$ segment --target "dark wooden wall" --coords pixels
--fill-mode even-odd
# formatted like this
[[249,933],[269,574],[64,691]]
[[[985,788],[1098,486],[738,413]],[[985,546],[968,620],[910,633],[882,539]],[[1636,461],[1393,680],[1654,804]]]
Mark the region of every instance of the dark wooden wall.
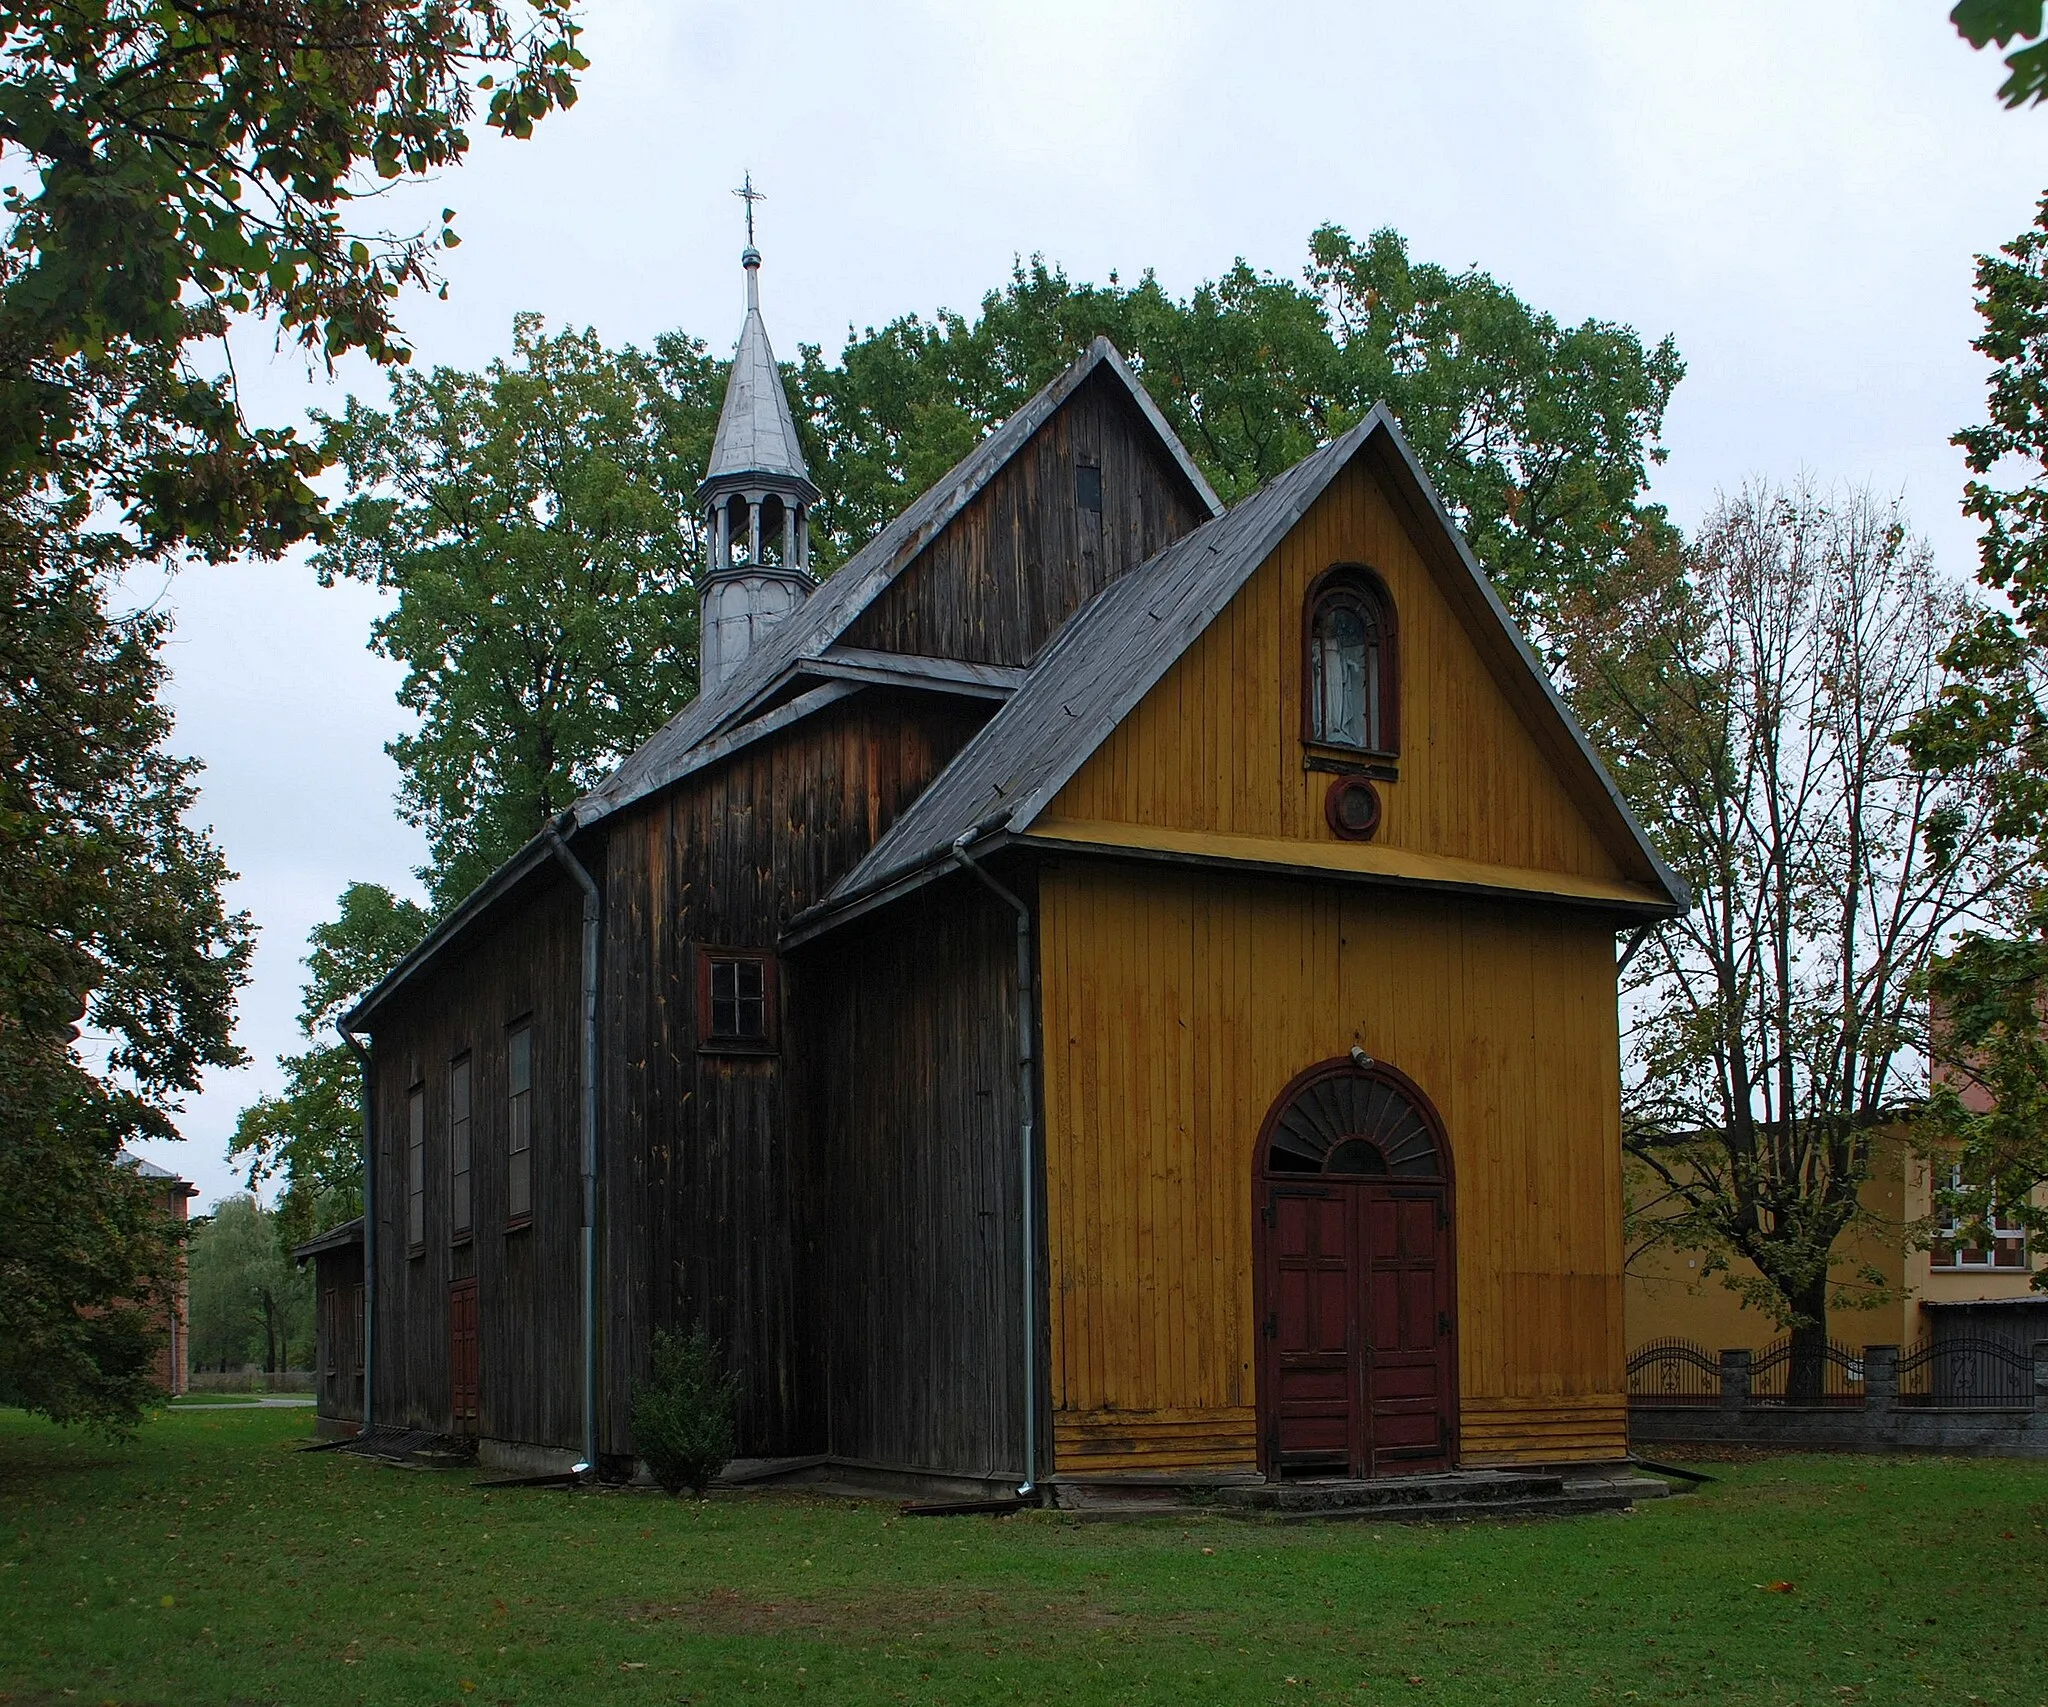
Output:
[[319,1252],[315,1258],[316,1314],[316,1414],[317,1418],[359,1422],[362,1416],[363,1256],[360,1244]]
[[[579,1117],[581,900],[562,872],[546,867],[490,923],[462,939],[378,1018],[374,1031],[376,1163],[375,1189],[376,1335],[373,1403],[377,1422],[443,1430],[450,1426],[448,1291],[450,1280],[474,1274],[478,1282],[481,1435],[498,1440],[569,1447],[581,1443],[581,1369]],[[529,1014],[533,1026],[532,1218],[524,1228],[507,1230],[508,1025]],[[458,1247],[449,1235],[448,1065],[466,1049],[472,1060],[473,1238]],[[409,1255],[406,1242],[407,1090],[426,1085],[426,1241],[421,1255]]]
[[1015,916],[964,875],[809,949],[798,1016],[811,1039],[806,1078],[811,1118],[800,1138],[798,1178],[808,1198],[810,1288],[804,1324],[822,1345],[828,1407],[825,1450],[852,1461],[990,1475],[1016,1475],[1025,1470],[1021,1389],[1019,1107],[1017,1090]]
[[[1107,584],[1208,519],[1208,513],[1121,385],[1098,370],[848,631],[848,645],[1014,665],[1027,664],[1069,615]],[[1091,513],[1077,504],[1075,467],[1085,459],[1101,468],[1102,509]]]
[[742,1376],[741,1451],[765,1456],[818,1450],[823,1426],[816,1361],[797,1316],[798,1204],[792,1188],[790,1062],[813,1046],[807,1027],[791,1017],[807,967],[784,967],[782,1047],[769,1057],[699,1052],[694,955],[702,945],[770,949],[791,916],[825,895],[990,714],[986,703],[905,692],[869,691],[831,707],[625,815],[609,827],[604,982],[605,1223],[610,1247],[608,1319],[613,1342],[604,1451],[629,1451],[630,1384],[646,1372],[654,1329],[704,1325]]
[[[699,1052],[694,955],[705,945],[770,951],[792,916],[823,898],[992,713],[989,703],[874,688],[804,720],[613,818],[577,846],[605,889],[600,1102],[601,1450],[630,1452],[630,1398],[658,1328],[706,1326],[741,1375],[740,1451],[753,1456],[824,1450],[934,1468],[1022,1469],[1021,1422],[1015,1415],[1015,1194],[998,1147],[1014,1144],[1009,922],[977,895],[953,889],[968,921],[957,930],[927,902],[876,930],[855,951],[834,939],[783,967],[781,1049],[764,1057]],[[478,1277],[483,1437],[570,1447],[581,1443],[577,1164],[579,901],[552,868],[498,906],[380,1016],[377,1028],[378,1381],[378,1420],[448,1427],[448,1282]],[[1207,518],[1195,492],[1120,388],[1098,377],[1081,387],[846,635],[849,645],[1021,664],[1094,592]],[[504,1232],[505,1025],[530,1010],[535,1021],[534,1226]],[[473,1057],[476,1238],[462,1247],[447,1240],[447,1068],[465,1046]],[[427,1249],[414,1259],[404,1249],[406,1089],[423,1076],[428,1087]],[[877,1172],[813,1177],[850,1119]],[[1083,459],[1101,468],[1102,510],[1080,508],[1074,468]],[[839,1078],[802,1077],[824,1044],[828,1028]],[[860,1287],[839,1285],[838,1264],[856,1264]]]

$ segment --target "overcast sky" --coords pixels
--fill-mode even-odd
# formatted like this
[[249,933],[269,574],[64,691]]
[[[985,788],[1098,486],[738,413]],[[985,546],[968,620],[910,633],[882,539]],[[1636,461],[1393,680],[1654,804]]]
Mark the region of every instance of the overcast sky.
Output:
[[[469,165],[383,210],[393,226],[414,230],[451,203],[465,242],[449,259],[450,299],[411,301],[404,317],[421,362],[473,366],[509,350],[512,314],[530,308],[625,343],[680,327],[728,350],[741,318],[739,175],[762,186],[763,308],[781,354],[914,310],[971,309],[1019,255],[1042,253],[1079,280],[1154,270],[1178,294],[1242,258],[1293,275],[1318,222],[1403,231],[1418,259],[1482,267],[1558,318],[1623,320],[1651,341],[1672,332],[1689,367],[1671,411],[1656,492],[1684,525],[1746,477],[1811,475],[1899,492],[1955,576],[1974,565],[1951,432],[1979,416],[1985,365],[1970,349],[1972,258],[2023,229],[2048,181],[2048,114],[2008,114],[1992,99],[2001,68],[1954,37],[1943,0],[1414,4],[1272,0],[868,0],[589,0],[582,100],[522,144],[480,140]],[[171,586],[178,744],[206,762],[203,803],[262,935],[239,1032],[253,1065],[214,1076],[186,1112],[186,1142],[147,1151],[200,1185],[202,1206],[235,1185],[224,1148],[239,1108],[278,1082],[274,1056],[293,1046],[305,934],[353,878],[407,887],[424,847],[392,814],[396,671],[364,651],[373,596],[318,588],[302,561],[186,572]],[[366,367],[319,384],[259,335],[237,343],[253,414],[278,423],[384,386]]]

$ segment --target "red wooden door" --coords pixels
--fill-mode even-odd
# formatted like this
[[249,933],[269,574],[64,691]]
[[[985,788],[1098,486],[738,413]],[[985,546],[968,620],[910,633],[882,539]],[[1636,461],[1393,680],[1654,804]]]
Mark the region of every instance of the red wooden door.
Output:
[[452,1434],[474,1438],[478,1432],[479,1358],[477,1316],[477,1280],[470,1278],[451,1282],[449,1304]]
[[1450,1244],[1445,1192],[1441,1186],[1398,1187],[1324,1177],[1312,1185],[1270,1182],[1263,1211],[1267,1313],[1261,1387],[1269,1469],[1371,1476],[1448,1468],[1451,1461],[1453,1391]]
[[1268,1205],[1269,1311],[1266,1325],[1271,1421],[1277,1451],[1291,1464],[1345,1467],[1357,1457],[1359,1428],[1352,1351],[1355,1326],[1355,1221],[1348,1195],[1340,1188],[1272,1187]]
[[1441,1188],[1400,1188],[1375,1185],[1360,1188],[1363,1312],[1367,1324],[1365,1400],[1369,1446],[1368,1475],[1449,1467],[1452,1387],[1449,1247],[1446,1207]]

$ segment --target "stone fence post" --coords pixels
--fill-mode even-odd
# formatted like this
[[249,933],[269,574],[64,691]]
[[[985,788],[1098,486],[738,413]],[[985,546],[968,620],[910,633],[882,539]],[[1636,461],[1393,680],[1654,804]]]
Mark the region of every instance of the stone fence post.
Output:
[[[1749,1348],[1723,1349],[1720,1354],[1721,1408],[1725,1410],[1741,1410],[1749,1404],[1752,1354]],[[2037,1374],[2041,1366],[2037,1363]]]
[[2033,1405],[2036,1410],[2048,1410],[2048,1340],[2034,1341],[2032,1348],[2033,1374]]
[[1898,1395],[1900,1349],[1896,1344],[1886,1345],[1866,1345],[1863,1355],[1863,1380],[1866,1408],[1887,1411],[1896,1407]]

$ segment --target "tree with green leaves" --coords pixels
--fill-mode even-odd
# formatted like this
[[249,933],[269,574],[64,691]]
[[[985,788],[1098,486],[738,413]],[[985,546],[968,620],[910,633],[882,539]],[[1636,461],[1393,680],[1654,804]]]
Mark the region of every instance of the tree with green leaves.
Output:
[[165,618],[120,608],[121,575],[135,564],[273,554],[322,529],[319,446],[243,419],[224,339],[238,318],[264,318],[320,361],[358,350],[387,365],[405,360],[394,304],[407,287],[434,283],[434,250],[454,240],[446,213],[433,236],[359,229],[350,218],[378,188],[460,162],[480,95],[492,127],[515,137],[574,95],[577,26],[568,0],[130,0],[0,3],[0,159],[11,169],[0,254],[0,1203],[0,1400],[116,1429],[134,1422],[147,1398],[151,1314],[173,1283],[179,1235],[114,1155],[127,1137],[175,1137],[174,1115],[205,1069],[241,1059],[231,1040],[234,993],[246,976],[250,927],[222,906],[227,870],[207,834],[188,825],[196,767],[168,751],[169,716],[160,703]]
[[334,1029],[346,1012],[424,936],[432,921],[428,910],[375,884],[353,883],[341,893],[336,919],[317,925],[310,935],[299,1025],[308,1047],[279,1061],[286,1080],[281,1092],[261,1097],[241,1114],[229,1146],[229,1160],[247,1168],[250,1190],[272,1180],[285,1186],[277,1217],[280,1240],[290,1247],[362,1212],[362,1110],[359,1068]]
[[696,612],[692,573],[702,554],[692,493],[708,457],[720,400],[719,367],[692,341],[668,337],[651,352],[609,350],[589,331],[548,334],[538,316],[519,317],[512,356],[474,374],[447,369],[395,375],[387,411],[351,400],[343,417],[323,421],[349,482],[333,540],[314,561],[323,582],[353,578],[396,596],[373,630],[373,648],[408,667],[399,697],[422,721],[388,748],[400,768],[402,813],[427,833],[432,860],[423,872],[438,911],[452,905],[695,694]]
[[1878,1136],[1906,1120],[1925,1092],[1925,976],[1952,934],[1988,916],[2010,874],[1985,768],[1939,778],[1913,766],[1899,739],[1948,684],[1941,651],[1971,610],[1935,576],[1930,549],[1912,535],[1901,510],[1856,492],[1831,498],[1803,489],[1752,489],[1722,503],[1684,552],[1649,554],[1571,609],[1564,652],[1575,707],[1658,846],[1694,892],[1694,908],[1648,936],[1623,980],[1631,1016],[1625,1065],[1624,1144],[1656,1188],[1635,1210],[1646,1243],[1706,1253],[1708,1269],[1792,1333],[1791,1395],[1818,1394],[1830,1309],[1881,1300],[1881,1277],[1845,1269],[1845,1234],[1874,1224],[1861,1199]]
[[2048,1128],[2037,1117],[2048,1104],[2048,1041],[2042,1037],[2041,1003],[2048,986],[2048,414],[2040,402],[2048,385],[2048,196],[2028,229],[1976,264],[1977,305],[1982,327],[1973,347],[1991,361],[1986,420],[1955,435],[1972,476],[1965,487],[1964,512],[1980,523],[1978,581],[1994,594],[1949,648],[1950,683],[1910,732],[1915,760],[1936,775],[1987,769],[1996,792],[1996,828],[2020,862],[2021,878],[1993,927],[1964,934],[1932,974],[1932,994],[1944,1017],[1937,1043],[1943,1067],[1920,1125],[1920,1139],[1945,1181],[1955,1163],[1962,1183],[1937,1190],[1937,1219],[1961,1224],[1964,1240],[1984,1238],[1994,1217],[2048,1237],[2048,1219],[2032,1199],[2048,1181]]
[[2043,34],[2043,0],[1959,0],[1950,13],[1950,20],[1969,45],[1980,50],[1993,43],[2002,51],[2016,41],[2025,43],[2004,57],[2008,77],[1996,93],[2009,109],[2048,100],[2048,42],[2039,39]]
[[1243,262],[1178,301],[1148,273],[1135,286],[1077,284],[1036,258],[983,300],[979,315],[906,316],[848,341],[835,366],[806,346],[795,377],[821,502],[820,530],[839,554],[855,547],[1100,334],[1119,345],[1225,501],[1232,503],[1383,402],[1391,408],[1508,601],[1540,630],[1555,599],[1618,568],[1638,534],[1664,530],[1662,511],[1644,500],[1666,407],[1684,368],[1669,337],[1650,348],[1627,326],[1592,319],[1566,327],[1485,273],[1414,261],[1399,233],[1381,229],[1363,242],[1329,224],[1316,230],[1300,283],[1257,271]]
[[167,750],[172,716],[161,700],[168,618],[158,611],[119,612],[105,558],[68,507],[41,503],[25,513],[42,528],[31,542],[9,537],[25,515],[0,509],[0,911],[0,1319],[0,1402],[117,1429],[133,1423],[149,1399],[155,1316],[176,1287],[180,1232],[117,1154],[127,1141],[175,1138],[174,1116],[205,1070],[241,1061],[231,1036],[235,994],[246,978],[253,933],[245,915],[227,913],[222,894],[230,874],[210,836],[190,824],[198,765]]
[[253,1196],[241,1195],[219,1201],[193,1227],[189,1248],[189,1349],[194,1369],[237,1370],[253,1362],[266,1374],[309,1366],[314,1352],[313,1281],[293,1260],[278,1217],[262,1207]]
[[480,93],[492,128],[516,137],[575,95],[578,29],[571,0],[133,0],[48,1],[0,5],[0,158],[34,175],[7,190],[7,262],[0,274],[0,473],[124,516],[142,549],[273,552],[319,528],[321,503],[307,483],[320,455],[290,429],[252,428],[243,417],[222,342],[235,318],[258,315],[325,363],[357,349],[387,365],[407,358],[394,307],[405,288],[436,284],[435,249],[455,242],[448,212],[435,233],[393,233],[358,223],[380,187],[459,165]]

